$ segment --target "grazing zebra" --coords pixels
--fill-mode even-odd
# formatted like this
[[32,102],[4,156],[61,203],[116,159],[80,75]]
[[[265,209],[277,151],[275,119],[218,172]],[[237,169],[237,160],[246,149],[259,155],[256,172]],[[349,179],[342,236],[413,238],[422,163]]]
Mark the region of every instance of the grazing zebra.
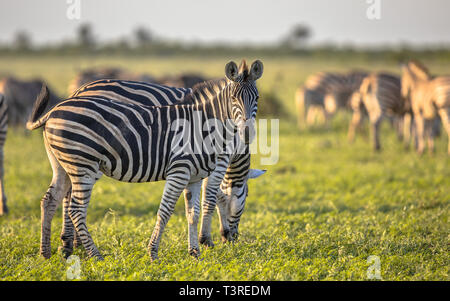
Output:
[[[230,164],[226,172],[219,191],[218,208],[220,219],[220,228],[223,241],[232,241],[237,236],[239,223],[245,204],[247,193],[247,180],[260,176],[264,171],[250,169],[250,153],[248,147],[243,154],[239,153],[235,153],[231,159]],[[164,105],[168,105],[181,102],[186,94],[192,91],[192,89],[176,88],[139,82],[118,80],[101,80],[84,85],[70,97],[93,96],[105,96],[113,100],[128,103],[153,106]],[[73,231],[70,227],[71,222],[66,209],[62,215],[66,217],[61,236],[63,238],[63,248],[67,254],[71,254],[72,244],[70,239],[73,235],[67,234]],[[206,89],[203,93],[217,94],[228,84],[224,78],[223,80],[211,81],[206,85],[200,85]],[[210,234],[201,241],[212,245]],[[68,206],[68,202],[71,198],[65,198],[63,202],[65,208]],[[78,241],[74,241],[75,245],[78,245]]]
[[[0,216],[8,213],[7,198],[5,194],[4,179],[4,148],[8,127],[25,126],[27,120],[32,110],[33,102],[37,96],[43,83],[41,80],[24,81],[11,77],[6,77],[0,81],[0,191]],[[53,106],[60,100],[52,92],[49,97],[49,105]]]
[[[87,229],[86,222],[86,213],[93,186],[102,174],[122,181],[133,182],[166,181],[161,203],[157,215],[157,221],[149,245],[149,249],[152,260],[157,259],[158,246],[165,226],[173,211],[180,194],[184,189],[189,230],[189,254],[199,256],[197,229],[201,180],[209,176],[205,202],[206,206],[214,210],[219,186],[229,163],[230,153],[241,138],[247,145],[252,139],[246,121],[256,117],[258,93],[255,82],[262,75],[263,67],[261,61],[255,61],[249,70],[244,61],[240,68],[233,62],[228,63],[225,68],[228,85],[216,95],[203,94],[204,90],[197,88],[187,95],[183,103],[170,106],[153,107],[113,101],[103,96],[90,96],[69,98],[55,107],[48,113],[42,116],[42,111],[46,104],[48,94],[44,91],[36,103],[27,128],[32,129],[44,126],[44,142],[53,170],[54,176],[47,192],[41,201],[42,221],[41,254],[48,259],[50,255],[50,235],[51,220],[58,204],[71,188],[71,198],[68,208],[68,213],[87,252],[90,257],[102,258]],[[210,211],[203,217],[206,230],[210,229]],[[201,148],[200,152],[194,152],[187,147]],[[199,144],[195,138],[201,138]]]
[[374,149],[378,151],[381,147],[379,137],[379,128],[383,117],[392,117],[401,120],[405,114],[410,111],[410,107],[409,102],[405,101],[401,95],[401,87],[400,78],[396,75],[385,73],[373,73],[366,77],[362,82],[360,86],[360,90],[353,94],[351,100],[351,106],[353,110],[353,114],[348,133],[348,137],[351,142],[354,140],[355,131],[356,127],[360,124],[362,115],[362,108],[367,112],[371,126],[371,133]]
[[315,120],[323,122],[328,122],[331,116],[340,108],[348,108],[350,98],[353,92],[357,90],[362,80],[368,74],[363,71],[351,71],[346,74],[326,72],[319,72],[308,77],[303,87],[298,88],[296,92],[296,104],[298,112],[298,124],[301,129],[305,124],[309,126],[313,124]]
[[[8,123],[11,127],[15,126],[24,127],[30,115],[36,98],[40,92],[41,88],[44,83],[43,81],[38,79],[30,80],[22,80],[12,77],[5,77],[0,82],[0,91],[5,97],[8,107]],[[50,92],[49,107],[52,107],[61,101],[54,93]]]
[[402,96],[410,99],[416,128],[417,142],[417,150],[419,154],[422,154],[425,148],[425,139],[428,143],[428,147],[430,152],[434,151],[434,137],[436,132],[433,128],[438,114],[449,138],[448,145],[448,153],[450,156],[450,76],[444,76],[432,77],[427,68],[417,61],[411,61],[402,67]]

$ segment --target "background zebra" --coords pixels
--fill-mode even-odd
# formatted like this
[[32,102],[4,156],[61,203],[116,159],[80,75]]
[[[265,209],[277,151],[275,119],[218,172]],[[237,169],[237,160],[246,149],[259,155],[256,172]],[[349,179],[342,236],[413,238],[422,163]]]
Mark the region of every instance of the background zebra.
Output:
[[[198,154],[181,152],[175,134],[171,129],[171,122],[179,122],[184,118],[192,123],[192,127],[179,127],[180,131],[200,129],[200,137],[207,137],[202,130],[204,124],[195,124],[196,120],[193,115],[198,113],[206,119],[215,118],[214,124],[221,121],[227,131],[235,132],[236,125],[243,140],[244,120],[255,119],[258,95],[255,82],[262,74],[262,62],[256,61],[249,70],[244,62],[239,70],[234,62],[227,63],[226,74],[230,82],[217,96],[196,93],[198,89],[189,94],[193,104],[183,104],[159,107],[151,107],[115,102],[105,97],[75,97],[62,102],[48,113],[39,118],[48,98],[48,93],[43,95],[37,103],[28,125],[31,130],[44,125],[44,141],[54,173],[52,182],[41,203],[43,235],[50,233],[50,223],[57,205],[72,186],[71,199],[68,210],[70,216],[89,256],[101,257],[86,227],[86,212],[93,185],[103,173],[118,180],[132,182],[146,182],[166,179],[166,183],[157,217],[157,221],[149,245],[150,253],[153,260],[157,258],[157,252],[162,233],[180,194],[185,189],[186,210],[189,224],[189,253],[198,257],[199,252],[197,236],[197,228],[201,179],[207,177],[218,165],[224,172],[228,166],[229,155],[222,145],[216,145],[210,154],[204,153]],[[223,174],[222,177],[211,177],[207,180],[217,182],[217,190],[210,192],[206,197],[206,205],[215,205],[215,200]],[[48,258],[51,254],[49,236],[44,235],[42,255]],[[232,135],[229,142],[230,137],[222,137],[226,143],[235,143],[236,136]],[[234,123],[224,123],[230,119]]]
[[358,89],[361,82],[367,73],[363,71],[355,70],[345,74],[326,72],[319,72],[308,77],[303,87],[299,87],[296,92],[296,104],[298,112],[298,124],[300,128],[311,125],[316,121],[323,122],[328,122],[330,118],[338,109],[345,108],[350,108],[349,103],[352,93]]
[[[11,77],[5,77],[0,82],[0,165],[0,216],[8,213],[7,198],[5,193],[4,180],[4,148],[8,127],[21,127],[25,126],[27,120],[32,110],[33,102],[39,93],[43,83],[41,80],[24,81]],[[49,94],[49,107],[53,106],[60,101],[59,98],[52,93]]]
[[[219,202],[217,207],[220,218],[220,230],[223,241],[232,241],[237,236],[238,232],[239,222],[244,209],[248,191],[247,180],[260,176],[264,171],[250,169],[250,153],[247,147],[244,153],[236,153],[232,156],[231,160],[221,184],[221,189],[218,195]],[[91,96],[99,95],[108,97],[110,99],[127,103],[155,106],[160,105],[168,105],[183,101],[185,95],[191,91],[191,89],[177,88],[139,82],[116,80],[100,80],[83,86],[72,95],[72,97]],[[223,89],[227,84],[227,80],[210,81],[207,85],[200,85],[208,90],[202,93],[208,93],[215,95]],[[205,239],[204,242],[211,246],[213,244],[212,240]],[[70,223],[70,219],[66,213],[66,225]],[[63,249],[70,250],[72,246],[68,245]],[[65,198],[63,204],[67,205],[68,198]],[[70,229],[66,229],[65,233],[69,233]],[[211,237],[210,233],[206,237]]]
[[[400,78],[395,75],[387,73],[373,73],[366,77],[362,82],[359,90],[352,95],[351,102],[353,113],[349,128],[348,137],[351,142],[353,142],[356,128],[360,124],[363,114],[367,111],[371,126],[371,135],[374,149],[378,151],[381,147],[379,137],[380,125],[383,118],[388,117],[394,118],[394,120],[403,120],[404,115],[410,112],[410,104],[401,97],[401,87]],[[405,126],[405,129],[409,128],[409,126]]]
[[450,154],[450,76],[441,76],[433,78],[430,74],[427,68],[417,61],[411,61],[402,67],[402,96],[410,99],[415,122],[417,139],[417,150],[421,155],[425,148],[425,138],[428,142],[429,152],[434,151],[434,137],[437,131],[432,127],[436,127],[436,120],[439,116],[449,138],[448,147],[448,154]]

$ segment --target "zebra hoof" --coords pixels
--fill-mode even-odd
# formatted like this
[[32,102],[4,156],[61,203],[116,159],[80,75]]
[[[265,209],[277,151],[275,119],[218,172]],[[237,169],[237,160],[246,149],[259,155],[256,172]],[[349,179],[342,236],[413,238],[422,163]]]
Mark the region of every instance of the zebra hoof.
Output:
[[195,258],[196,259],[198,259],[200,256],[200,250],[197,248],[192,248],[190,249],[189,250],[189,255]]
[[206,246],[207,247],[213,248],[214,246],[214,244],[211,238],[211,237],[200,236],[199,239],[199,243]]
[[68,259],[69,256],[73,254],[73,249],[69,248],[71,247],[65,247],[61,246],[58,248],[58,252],[60,252],[62,256],[66,259]]
[[0,216],[1,216],[5,215],[9,213],[9,210],[6,204],[4,204],[4,205],[0,207]]
[[44,250],[46,251],[41,250],[40,253],[40,255],[46,259],[49,259],[51,256],[51,251],[49,250]]

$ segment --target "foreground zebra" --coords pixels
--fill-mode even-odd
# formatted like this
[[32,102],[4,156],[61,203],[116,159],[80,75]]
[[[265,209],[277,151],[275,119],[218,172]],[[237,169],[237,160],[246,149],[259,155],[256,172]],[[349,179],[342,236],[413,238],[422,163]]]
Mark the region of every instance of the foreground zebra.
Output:
[[418,153],[422,154],[425,148],[425,139],[428,143],[428,147],[430,152],[434,151],[434,132],[433,127],[438,114],[444,127],[448,135],[448,153],[450,156],[450,76],[440,76],[433,78],[425,67],[417,61],[411,61],[402,67],[402,88],[401,92],[404,97],[410,99],[415,122],[417,139],[417,149]]
[[[406,114],[410,113],[410,104],[401,97],[401,87],[400,78],[396,75],[385,73],[373,73],[365,78],[362,82],[359,90],[352,95],[351,102],[353,113],[352,119],[349,126],[348,138],[351,143],[354,139],[356,127],[360,124],[362,116],[363,110],[367,111],[371,126],[371,134],[374,150],[380,150],[381,146],[379,136],[381,122],[383,118],[388,117],[394,118],[394,122],[400,122]],[[404,125],[405,133],[408,134],[409,125]]]
[[[170,106],[152,107],[116,102],[101,96],[93,97],[73,97],[59,104],[48,113],[41,117],[41,113],[46,104],[46,93],[38,100],[27,128],[32,129],[44,126],[44,142],[53,170],[54,175],[50,186],[41,203],[43,232],[50,233],[51,220],[58,204],[71,188],[71,198],[68,208],[68,213],[89,256],[102,258],[87,229],[86,222],[86,213],[93,186],[103,173],[120,181],[135,182],[144,182],[166,180],[163,196],[157,216],[157,221],[149,245],[152,260],[156,259],[161,236],[181,192],[185,190],[186,209],[189,227],[189,254],[199,256],[197,229],[201,180],[209,175],[206,202],[210,204],[213,211],[220,183],[229,163],[230,149],[234,149],[238,139],[235,133],[248,144],[250,141],[245,121],[254,119],[256,115],[258,94],[255,82],[262,74],[262,63],[256,60],[249,69],[244,63],[239,70],[234,62],[227,63],[225,70],[229,82],[218,95],[203,94],[196,89],[186,97],[184,103]],[[194,145],[193,137],[209,138],[213,127],[223,126],[223,131],[213,131],[217,140],[207,152],[196,153],[187,151],[183,144],[180,149],[180,137],[189,137],[189,145]],[[43,249],[40,253],[45,257],[50,257],[50,249]],[[204,222],[205,228],[210,227],[210,217],[206,216]],[[50,246],[49,237],[45,237],[44,246]],[[189,121],[192,126],[183,125],[184,120]],[[200,120],[193,117],[199,115]]]
[[361,82],[368,73],[361,71],[352,71],[346,74],[327,72],[319,72],[308,77],[303,87],[299,87],[296,92],[295,100],[298,113],[298,127],[304,129],[305,125],[310,126],[317,121],[328,123],[331,116],[335,114],[338,109],[345,108],[349,108],[349,101],[352,93],[358,89]]
[[[25,126],[27,120],[32,110],[33,102],[39,93],[43,83],[41,80],[34,80],[26,81],[17,79],[13,77],[5,77],[0,82],[0,216],[8,213],[7,198],[5,193],[4,180],[4,146],[7,134],[8,126],[12,127],[17,126]],[[53,106],[60,101],[53,93],[50,93],[49,106]]]
[[[220,219],[220,230],[223,241],[232,241],[237,237],[240,219],[244,209],[248,191],[247,180],[261,175],[265,171],[250,169],[250,153],[247,146],[244,153],[235,153],[232,158],[222,181],[218,196],[218,201],[217,206]],[[100,80],[83,86],[70,97],[93,96],[104,96],[110,99],[122,102],[153,106],[164,105],[168,105],[181,102],[186,94],[191,92],[193,89],[176,88],[139,82],[118,80]],[[72,249],[72,245],[66,237],[73,231],[71,228],[71,222],[66,209],[63,209],[65,221],[62,234],[65,253],[70,254]],[[227,80],[223,79],[216,81],[210,81],[206,84],[195,86],[205,90],[201,93],[218,94],[227,84]],[[211,233],[205,233],[200,237],[200,241],[212,247]],[[209,206],[205,206],[205,200],[203,204],[204,215],[211,214]],[[65,208],[67,208],[69,198],[65,198],[63,203]],[[79,242],[74,241],[76,245]]]

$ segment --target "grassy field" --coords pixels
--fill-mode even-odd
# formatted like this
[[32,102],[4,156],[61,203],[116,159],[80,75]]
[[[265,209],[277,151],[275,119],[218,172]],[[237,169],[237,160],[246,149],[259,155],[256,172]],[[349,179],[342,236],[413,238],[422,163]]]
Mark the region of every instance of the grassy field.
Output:
[[[158,262],[152,263],[146,249],[154,224],[164,183],[136,184],[121,183],[104,177],[96,184],[88,214],[88,225],[94,240],[106,259],[102,263],[87,259],[81,250],[74,251],[81,259],[81,280],[366,280],[369,265],[367,258],[372,255],[379,256],[382,280],[449,280],[448,273],[450,264],[449,245],[450,162],[446,152],[447,138],[444,134],[437,142],[437,154],[419,156],[402,148],[388,124],[384,124],[382,134],[383,151],[377,154],[372,151],[367,135],[359,136],[353,146],[345,141],[349,114],[340,114],[334,120],[330,130],[317,129],[299,133],[296,129],[293,96],[297,85],[303,82],[309,73],[321,70],[347,70],[351,68],[398,71],[398,65],[377,62],[297,60],[263,58],[265,72],[259,84],[260,92],[274,90],[291,116],[280,121],[280,156],[277,165],[262,166],[258,155],[252,157],[253,167],[267,168],[266,175],[252,181],[245,213],[242,218],[239,241],[234,244],[221,244],[217,219],[213,225],[213,236],[216,246],[212,249],[202,248],[201,261],[194,260],[187,254],[187,227],[184,212],[184,201],[180,200],[162,238]],[[5,150],[6,190],[9,199],[10,215],[0,218],[0,280],[66,280],[66,272],[69,266],[58,252],[61,213],[59,209],[53,223],[52,242],[52,259],[45,260],[39,256],[40,214],[40,200],[51,180],[51,169],[46,156],[40,131],[30,133],[17,129],[9,132]],[[230,58],[214,59],[101,58],[0,58],[0,70],[24,77],[41,76],[63,96],[69,81],[78,69],[90,66],[115,65],[159,75],[194,69],[210,76],[222,76],[224,65]],[[450,65],[426,61],[433,73],[449,73]]]

